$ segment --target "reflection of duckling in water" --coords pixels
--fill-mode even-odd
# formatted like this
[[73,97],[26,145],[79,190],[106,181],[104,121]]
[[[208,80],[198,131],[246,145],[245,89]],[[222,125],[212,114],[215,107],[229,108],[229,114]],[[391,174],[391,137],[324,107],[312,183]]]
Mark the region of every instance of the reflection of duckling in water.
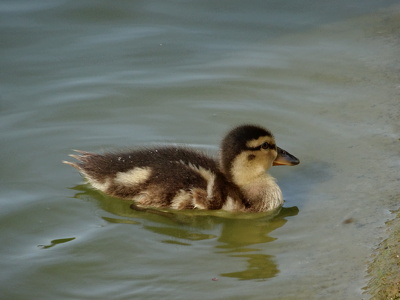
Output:
[[250,125],[244,125],[235,128],[228,133],[222,141],[220,163],[200,152],[182,147],[146,148],[129,152],[97,154],[81,151],[76,151],[81,155],[70,155],[80,163],[64,162],[76,168],[88,181],[95,188],[109,195],[134,201],[138,207],[168,207],[176,209],[221,209],[229,211],[241,211],[260,212],[273,210],[282,206],[283,202],[282,193],[274,178],[266,172],[272,165],[296,165],[300,162],[296,157],[276,146],[274,137],[271,132],[258,126]]

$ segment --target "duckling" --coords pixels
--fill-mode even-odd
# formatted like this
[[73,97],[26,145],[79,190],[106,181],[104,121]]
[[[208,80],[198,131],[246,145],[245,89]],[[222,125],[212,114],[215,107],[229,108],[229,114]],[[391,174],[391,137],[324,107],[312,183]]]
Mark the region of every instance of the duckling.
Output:
[[69,155],[80,162],[75,163],[67,161],[62,162],[77,169],[94,188],[112,196],[129,200],[134,200],[137,207],[148,207],[181,209],[201,209],[252,212],[265,212],[280,208],[283,204],[282,193],[274,178],[267,171],[274,165],[296,165],[300,162],[295,156],[276,146],[275,139],[270,130],[254,125],[242,125],[232,129],[222,140],[219,161],[199,151],[185,147],[172,146],[137,149],[129,152],[115,152],[100,154],[77,150],[78,155]]

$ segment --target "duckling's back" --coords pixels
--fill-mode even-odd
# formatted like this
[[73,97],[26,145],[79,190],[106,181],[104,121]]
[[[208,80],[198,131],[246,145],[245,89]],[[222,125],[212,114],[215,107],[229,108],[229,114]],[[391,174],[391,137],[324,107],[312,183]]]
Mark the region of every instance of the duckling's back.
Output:
[[177,209],[221,209],[229,193],[236,194],[235,190],[220,171],[217,162],[213,159],[200,152],[180,147],[165,147],[163,148],[149,148],[128,152],[99,154],[77,151],[81,155],[70,155],[79,161],[79,163],[64,162],[77,168],[93,187],[110,195],[126,199],[135,200],[138,206],[169,207]]

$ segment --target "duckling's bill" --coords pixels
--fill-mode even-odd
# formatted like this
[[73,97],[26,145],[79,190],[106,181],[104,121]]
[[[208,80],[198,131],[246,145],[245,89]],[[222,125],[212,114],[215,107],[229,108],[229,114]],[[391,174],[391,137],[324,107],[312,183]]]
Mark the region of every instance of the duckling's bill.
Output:
[[277,150],[278,154],[276,159],[274,160],[273,165],[274,166],[284,165],[291,166],[298,165],[300,162],[298,158],[284,150],[279,147],[277,147]]

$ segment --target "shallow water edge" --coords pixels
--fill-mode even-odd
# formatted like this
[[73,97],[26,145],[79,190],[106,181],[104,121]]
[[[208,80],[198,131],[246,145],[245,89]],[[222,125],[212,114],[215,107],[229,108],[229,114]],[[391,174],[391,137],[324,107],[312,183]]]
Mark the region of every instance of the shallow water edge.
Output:
[[371,295],[371,299],[376,300],[400,299],[400,250],[399,246],[400,234],[400,210],[393,213],[396,217],[386,223],[388,236],[385,240],[380,243],[373,256],[373,260],[368,267],[368,274],[370,278],[368,284],[365,288],[366,292]]

